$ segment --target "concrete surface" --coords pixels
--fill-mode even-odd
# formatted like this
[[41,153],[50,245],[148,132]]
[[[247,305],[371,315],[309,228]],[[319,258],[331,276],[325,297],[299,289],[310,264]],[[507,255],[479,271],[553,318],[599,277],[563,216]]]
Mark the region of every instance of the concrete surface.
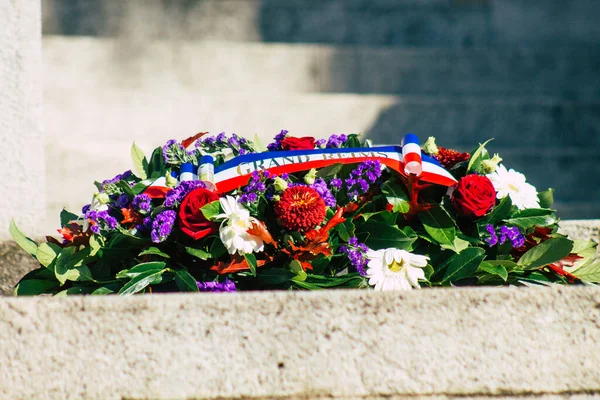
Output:
[[600,289],[592,287],[555,287],[530,289],[441,289],[396,293],[380,293],[360,291],[274,292],[217,295],[213,294],[118,297],[32,298],[0,298],[0,397],[8,399],[106,399],[341,398],[382,398],[411,396],[541,396],[600,395]]
[[42,119],[41,98],[42,94],[41,75],[41,18],[40,1],[0,1],[0,171],[2,171],[2,194],[0,198],[0,239],[6,239],[9,222],[13,217],[26,231],[41,235],[40,221],[45,215],[45,188],[44,137],[42,131]]
[[44,29],[47,34],[143,37],[147,38],[166,37],[198,40],[215,39],[249,41],[329,43],[339,45],[370,45],[461,48],[488,46],[518,47],[523,46],[571,46],[574,41],[585,46],[595,46],[600,29],[593,16],[598,14],[600,8],[596,0],[564,1],[560,0],[431,0],[173,0],[44,0]]
[[343,47],[316,44],[248,43],[222,41],[162,40],[147,40],[143,46],[129,39],[46,35],[43,39],[46,90],[92,90],[102,87],[117,87],[134,90],[153,90],[166,93],[184,89],[197,92],[222,93],[254,92],[268,94],[304,93],[317,92],[439,95],[556,96],[573,100],[596,99],[600,91],[600,54],[578,48],[556,48],[551,51],[534,48],[421,49],[388,47],[349,46]]

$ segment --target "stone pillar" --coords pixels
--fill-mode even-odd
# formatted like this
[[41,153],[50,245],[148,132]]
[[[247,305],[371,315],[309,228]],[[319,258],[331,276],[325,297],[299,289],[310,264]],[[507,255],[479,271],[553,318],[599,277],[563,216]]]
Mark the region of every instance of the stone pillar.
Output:
[[2,190],[0,196],[0,240],[9,238],[8,228],[10,220],[13,216],[19,227],[30,236],[41,235],[46,217],[45,207],[46,201],[45,191],[44,140],[41,121],[42,115],[41,100],[42,96],[41,73],[41,8],[39,0],[1,0],[0,5],[0,177]]

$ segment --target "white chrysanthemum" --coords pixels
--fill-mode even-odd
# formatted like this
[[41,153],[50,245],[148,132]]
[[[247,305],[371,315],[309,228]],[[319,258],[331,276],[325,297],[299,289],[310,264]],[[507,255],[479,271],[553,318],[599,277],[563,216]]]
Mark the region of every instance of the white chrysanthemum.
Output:
[[252,226],[252,222],[256,220],[243,205],[239,204],[236,198],[229,196],[220,199],[220,203],[224,213],[216,216],[216,218],[226,218],[221,224],[219,231],[220,238],[230,254],[237,252],[241,255],[255,252],[259,252],[263,250],[264,244],[262,239],[247,232]]
[[497,193],[497,198],[500,199],[509,196],[513,204],[519,209],[536,208],[540,208],[536,188],[532,185],[527,183],[524,175],[512,169],[508,170],[504,165],[498,165],[496,171],[490,174],[486,175],[491,181]]
[[366,255],[369,259],[367,266],[366,276],[369,278],[369,284],[379,291],[396,290],[410,290],[413,288],[420,288],[418,280],[425,280],[424,270],[423,269],[427,264],[428,257],[421,255],[409,253],[408,251],[391,248],[380,250],[369,250]]

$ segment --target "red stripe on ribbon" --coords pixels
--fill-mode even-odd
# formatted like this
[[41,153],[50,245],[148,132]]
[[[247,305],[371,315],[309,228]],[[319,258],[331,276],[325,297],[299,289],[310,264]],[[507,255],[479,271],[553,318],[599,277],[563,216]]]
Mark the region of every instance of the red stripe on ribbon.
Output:
[[[383,164],[405,176],[403,162],[384,157],[356,157],[354,158],[346,158],[322,160],[318,160],[269,168],[265,170],[277,176],[286,173],[290,173],[309,170],[313,168],[321,168],[338,163],[345,164],[354,164],[369,160],[377,160]],[[249,173],[216,183],[216,193],[223,193],[231,191],[248,184],[251,174]],[[456,181],[440,175],[424,171],[420,177],[420,180],[445,186],[450,186],[455,185]]]

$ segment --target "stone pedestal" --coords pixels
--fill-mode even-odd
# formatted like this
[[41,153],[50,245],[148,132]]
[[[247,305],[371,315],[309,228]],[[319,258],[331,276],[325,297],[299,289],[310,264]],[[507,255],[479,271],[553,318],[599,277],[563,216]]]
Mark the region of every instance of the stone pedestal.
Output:
[[0,239],[7,239],[9,223],[13,216],[19,226],[30,235],[41,235],[45,217],[45,189],[44,140],[41,123],[42,112],[41,101],[41,12],[39,0],[5,0],[0,2],[0,162],[2,194],[0,196]]

